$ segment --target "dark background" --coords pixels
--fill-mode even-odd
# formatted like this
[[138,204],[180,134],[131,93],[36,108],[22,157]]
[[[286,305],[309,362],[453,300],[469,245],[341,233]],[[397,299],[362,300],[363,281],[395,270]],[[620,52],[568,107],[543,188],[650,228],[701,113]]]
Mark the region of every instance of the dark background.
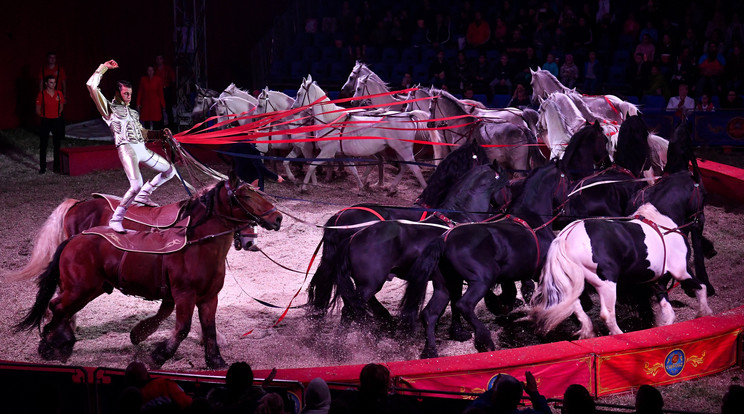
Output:
[[[38,89],[38,73],[45,62],[47,52],[54,51],[57,55],[57,61],[67,72],[67,102],[65,116],[67,122],[76,122],[95,118],[97,113],[84,84],[99,64],[109,59],[116,59],[121,68],[106,74],[100,88],[108,98],[113,95],[113,81],[126,78],[136,85],[148,65],[154,64],[155,56],[161,53],[171,65],[174,61],[174,2],[169,0],[90,1],[86,0],[59,1],[19,0],[4,3],[0,12],[0,54],[3,58],[0,73],[0,129],[35,125],[34,102]],[[250,50],[258,39],[270,28],[273,17],[283,11],[289,1],[283,0],[269,2],[212,0],[206,2],[206,18],[208,79],[212,88],[221,90],[231,82],[247,85],[252,80]]]

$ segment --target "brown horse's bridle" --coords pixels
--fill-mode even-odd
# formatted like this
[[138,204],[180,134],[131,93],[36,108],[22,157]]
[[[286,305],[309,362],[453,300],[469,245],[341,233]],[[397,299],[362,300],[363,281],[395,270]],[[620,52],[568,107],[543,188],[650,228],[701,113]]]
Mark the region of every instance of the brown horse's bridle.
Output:
[[[273,213],[277,210],[275,206],[260,214],[253,213],[247,209],[239,199],[239,198],[235,191],[230,187],[229,181],[225,181],[225,187],[231,204],[235,204],[246,214],[252,219],[248,220],[240,220],[233,217],[222,216],[226,219],[237,222],[242,223],[254,223],[263,218]],[[252,188],[251,189],[253,191],[257,191]]]

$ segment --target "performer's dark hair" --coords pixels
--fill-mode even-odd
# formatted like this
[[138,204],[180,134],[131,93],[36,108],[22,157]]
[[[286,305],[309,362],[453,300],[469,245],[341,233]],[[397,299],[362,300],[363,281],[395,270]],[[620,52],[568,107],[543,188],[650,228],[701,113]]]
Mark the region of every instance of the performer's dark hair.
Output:
[[117,88],[117,90],[120,91],[122,87],[132,88],[132,83],[126,80],[119,80],[116,82]]

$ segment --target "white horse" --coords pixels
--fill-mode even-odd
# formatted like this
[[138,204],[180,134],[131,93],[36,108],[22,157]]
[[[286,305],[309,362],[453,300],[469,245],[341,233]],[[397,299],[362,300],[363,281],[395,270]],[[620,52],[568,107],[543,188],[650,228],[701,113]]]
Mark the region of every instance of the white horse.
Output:
[[[286,142],[296,137],[304,138],[308,134],[293,134],[291,129],[303,126],[306,110],[286,115],[296,100],[282,92],[270,90],[266,86],[257,97],[257,105],[255,111],[258,120],[263,120],[263,124],[259,128],[259,132],[268,132],[272,134],[259,141],[268,141],[256,143],[256,148],[262,153],[267,153],[272,150],[289,151],[285,158],[296,158],[300,153],[305,158],[313,158],[313,142]],[[282,162],[287,176],[290,181],[296,181],[295,177],[291,170],[289,159]],[[316,176],[312,176],[313,183],[317,184]],[[274,143],[275,139],[284,142]],[[265,116],[259,118],[260,114]]]
[[[598,291],[601,307],[600,314],[611,334],[621,334],[622,330],[618,327],[615,314],[617,283],[649,284],[653,283],[668,272],[687,289],[694,289],[699,305],[698,316],[713,314],[707,303],[706,287],[694,278],[687,270],[687,257],[688,249],[684,234],[677,231],[678,225],[661,213],[651,204],[647,203],[639,207],[630,220],[591,219],[575,221],[562,230],[551,244],[532,303],[531,317],[536,323],[538,332],[543,334],[549,332],[572,314],[576,315],[582,326],[576,334],[581,338],[594,337],[595,333],[591,320],[582,308],[579,298],[587,281]],[[662,298],[656,320],[656,325],[669,325],[675,320],[674,310],[666,298]]]
[[[375,155],[389,148],[393,150],[401,164],[401,169],[390,188],[390,192],[394,193],[405,171],[410,169],[416,177],[422,187],[426,187],[426,182],[413,156],[413,142],[419,135],[419,123],[427,121],[428,114],[418,111],[380,116],[358,115],[330,102],[324,91],[308,75],[299,88],[293,109],[309,105],[315,125],[319,129],[316,133],[316,144],[320,151],[317,159],[311,163],[301,189],[306,192],[310,177],[317,167],[340,153],[349,157],[366,157]],[[355,167],[349,164],[348,167],[356,178],[360,192],[364,188],[364,184],[359,177]],[[440,141],[439,135],[434,131],[429,131],[428,139],[434,142]],[[347,137],[365,137],[365,139],[347,139]],[[370,139],[366,137],[380,137],[380,139]],[[338,139],[322,139],[334,137]]]
[[196,84],[196,92],[194,104],[191,115],[194,122],[201,122],[206,120],[211,109],[220,93],[216,91],[207,88],[203,88]]
[[253,121],[254,112],[258,104],[258,100],[248,92],[239,88],[232,82],[215,100],[213,105],[215,112],[219,117],[218,122],[226,121],[230,115],[236,116],[235,121],[240,125],[245,125]]
[[549,71],[538,68],[536,72],[530,69],[532,77],[531,84],[533,91],[532,99],[535,104],[539,104],[551,94],[557,92],[561,92],[566,94],[572,99],[579,110],[587,121],[592,122],[597,120],[604,121],[613,121],[622,123],[626,116],[633,116],[639,113],[637,106],[629,102],[623,100],[613,95],[606,95],[588,96],[578,93],[575,89],[571,89],[565,86],[553,75]]
[[[352,106],[384,105],[373,108],[369,110],[389,110],[400,111],[404,110],[405,104],[394,94],[389,94],[391,91],[388,85],[374,73],[360,76],[357,81],[353,97],[359,97],[366,96],[368,98],[352,101]],[[389,95],[373,96],[380,94],[387,94]]]

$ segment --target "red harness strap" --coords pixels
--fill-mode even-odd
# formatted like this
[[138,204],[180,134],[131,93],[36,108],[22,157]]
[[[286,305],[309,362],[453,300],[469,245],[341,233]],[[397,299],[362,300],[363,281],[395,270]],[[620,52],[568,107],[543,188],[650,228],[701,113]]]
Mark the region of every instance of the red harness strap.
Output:
[[374,215],[381,221],[385,221],[384,217],[383,217],[376,211],[370,208],[361,206],[351,206],[353,207],[348,207],[343,209],[339,211],[339,214],[337,214],[336,220],[334,224],[337,224],[338,220],[340,216],[344,211],[351,210],[360,210],[368,212]]
[[603,97],[608,104],[614,112],[618,115],[620,115],[619,111],[618,110],[613,104],[610,100],[606,95],[603,95]]

